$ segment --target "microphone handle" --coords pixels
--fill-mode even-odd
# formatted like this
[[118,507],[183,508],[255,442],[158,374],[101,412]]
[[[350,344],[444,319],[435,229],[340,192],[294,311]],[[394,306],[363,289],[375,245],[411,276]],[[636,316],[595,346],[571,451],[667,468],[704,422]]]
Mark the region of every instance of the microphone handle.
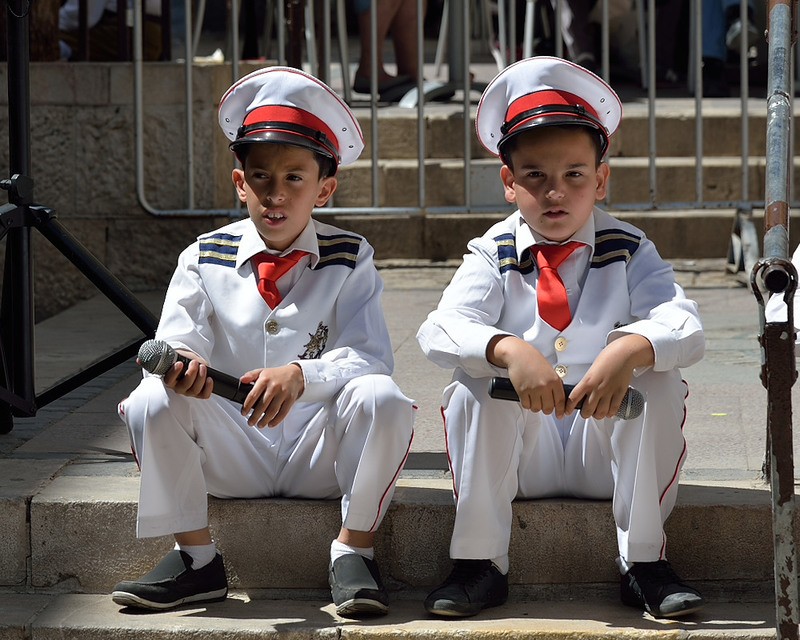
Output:
[[[207,366],[207,376],[213,380],[213,393],[237,403],[242,404],[253,387],[250,383],[245,384],[238,379],[230,375]],[[187,368],[191,360],[181,354],[176,353],[176,360],[183,363]]]
[[[502,377],[492,377],[490,384],[490,389],[489,394],[491,398],[506,400],[519,401],[519,397],[510,380],[510,379]],[[621,404],[620,411],[617,415],[626,419],[638,416],[641,412],[640,408],[629,411],[630,415],[624,415],[624,409],[627,405],[628,400],[638,400],[638,391],[629,387],[625,395]],[[569,396],[575,385],[564,384],[565,395]],[[582,409],[583,397],[576,406],[577,409]]]
[[[490,390],[489,394],[491,398],[515,401],[519,401],[519,397],[510,380],[510,379],[502,377],[492,377],[490,385]],[[563,384],[564,388],[565,396],[569,396],[575,385]],[[576,407],[578,409],[582,408],[583,398]]]

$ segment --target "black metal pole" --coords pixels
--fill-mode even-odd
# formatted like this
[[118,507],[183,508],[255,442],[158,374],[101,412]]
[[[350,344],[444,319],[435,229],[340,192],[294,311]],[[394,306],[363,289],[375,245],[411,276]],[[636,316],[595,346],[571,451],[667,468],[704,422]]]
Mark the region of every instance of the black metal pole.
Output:
[[[0,433],[8,433],[13,427],[13,416],[31,417],[35,415],[38,407],[51,401],[135,355],[137,345],[154,335],[157,321],[153,314],[126,289],[123,284],[72,236],[56,219],[52,211],[34,202],[34,184],[31,175],[29,44],[30,0],[7,0],[6,5],[10,178],[0,181],[0,186],[9,193],[9,204],[0,207],[0,239],[6,238],[6,249],[2,296],[0,300]],[[34,226],[122,311],[134,322],[144,335],[37,396],[35,386],[33,257],[31,247],[31,230]]]
[[[26,401],[32,401],[34,396],[33,268],[30,228],[24,224],[8,230],[3,290],[2,336],[4,347],[6,381],[11,391]],[[27,214],[27,208],[33,201],[33,184],[31,179],[30,132],[29,42],[29,12],[31,3],[26,0],[8,0],[6,22],[8,54],[9,151],[10,165],[9,201],[18,207],[24,220]]]

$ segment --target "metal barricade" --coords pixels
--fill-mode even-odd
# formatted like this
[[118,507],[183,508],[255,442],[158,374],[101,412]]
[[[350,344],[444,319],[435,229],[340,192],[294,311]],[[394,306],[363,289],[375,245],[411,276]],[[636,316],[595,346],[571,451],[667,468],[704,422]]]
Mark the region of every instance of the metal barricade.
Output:
[[[516,61],[518,44],[523,54],[532,53],[533,12],[539,0],[527,0],[524,18],[517,20],[513,2],[499,1],[497,27],[493,25],[489,14],[490,0],[477,0],[480,11],[472,11],[474,0],[445,0],[441,26],[446,31],[448,79],[444,82],[420,79],[416,88],[400,102],[417,112],[416,160],[418,172],[416,203],[401,207],[387,207],[380,197],[379,122],[385,109],[378,102],[375,45],[373,49],[371,79],[373,88],[369,104],[372,200],[367,206],[344,206],[335,201],[321,213],[434,215],[438,213],[475,213],[504,210],[502,201],[494,205],[474,202],[471,168],[474,164],[472,123],[479,93],[486,83],[472,79],[471,66],[491,64],[489,78],[504,65]],[[636,14],[642,99],[646,101],[648,121],[647,197],[634,202],[617,201],[611,189],[605,205],[613,211],[730,208],[738,211],[737,228],[743,237],[753,239],[752,210],[763,207],[763,200],[752,198],[750,183],[750,112],[763,108],[763,102],[749,97],[748,40],[741,37],[739,99],[741,164],[739,197],[713,201],[703,197],[707,156],[703,147],[705,117],[708,101],[703,99],[702,64],[702,1],[691,2],[691,48],[689,74],[694,100],[694,197],[669,202],[660,195],[659,173],[664,161],[656,152],[658,140],[656,112],[659,101],[656,74],[656,21],[648,18],[656,15],[656,0],[627,0]],[[153,205],[145,192],[143,129],[145,87],[142,82],[141,23],[141,0],[135,0],[134,45],[136,120],[137,190],[142,208],[156,216],[238,216],[242,214],[235,202],[230,208],[207,209],[196,207],[192,109],[192,60],[197,46],[200,20],[193,20],[191,1],[186,3],[184,32],[189,35],[184,49],[187,141],[186,153],[187,178],[185,208],[165,210]],[[426,125],[432,104],[440,104],[442,96],[454,95],[446,102],[463,117],[462,180],[457,189],[464,196],[457,206],[437,206],[426,192]],[[314,34],[305,33],[310,59],[302,64],[344,94],[349,94],[350,63],[337,62],[344,85],[331,83],[337,63],[331,61],[331,0],[323,0],[322,56],[319,62],[313,48]],[[238,18],[241,0],[231,0],[228,21],[232,81],[239,78],[239,41]],[[598,0],[601,19],[601,76],[611,78],[609,8],[612,0]],[[565,0],[554,0],[556,55],[564,55],[564,40],[561,30],[561,10]],[[285,61],[286,36],[280,26],[282,3],[277,3],[278,62]],[[424,62],[425,45],[422,20],[417,21],[417,49],[419,60]],[[743,29],[748,29],[747,0],[740,0]],[[344,19],[343,0],[335,0],[337,24]],[[371,36],[374,46],[376,39],[376,11],[372,11]],[[473,60],[475,48],[482,48],[484,54],[479,61]],[[423,15],[423,0],[416,0],[418,15]],[[619,159],[612,155],[608,160],[613,169]],[[313,12],[306,11],[306,21],[314,21]],[[443,44],[441,36],[437,45],[437,59]]]
[[[791,145],[793,83],[792,78],[792,50],[796,42],[796,2],[770,0],[769,5],[769,62],[770,68],[768,102],[766,209],[764,237],[764,258],[755,265],[751,273],[751,286],[759,305],[761,333],[759,337],[762,353],[761,380],[767,391],[767,451],[765,470],[771,485],[776,627],[778,640],[798,640],[800,619],[794,529],[794,509],[795,499],[792,424],[792,387],[797,379],[795,347],[794,297],[797,287],[797,271],[789,259],[789,203],[793,156]],[[761,291],[783,297],[787,311],[785,320],[777,321],[765,318],[765,301]]]

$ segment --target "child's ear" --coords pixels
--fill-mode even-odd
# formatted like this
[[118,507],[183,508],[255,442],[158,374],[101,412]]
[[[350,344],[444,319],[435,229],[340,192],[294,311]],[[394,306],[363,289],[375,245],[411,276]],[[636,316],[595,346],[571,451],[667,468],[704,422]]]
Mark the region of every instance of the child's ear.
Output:
[[232,181],[236,189],[238,197],[241,202],[246,202],[247,196],[245,188],[245,180],[244,171],[239,168],[234,168],[232,171]]
[[603,200],[606,196],[610,174],[610,167],[607,162],[601,162],[597,169],[597,177],[596,200],[599,201]]
[[336,190],[338,185],[338,180],[334,177],[328,177],[323,179],[317,199],[316,203],[316,207],[320,207],[324,206]]
[[511,204],[516,203],[516,195],[514,188],[515,180],[512,172],[507,165],[504,164],[501,168],[500,174],[504,187],[504,196],[506,201]]

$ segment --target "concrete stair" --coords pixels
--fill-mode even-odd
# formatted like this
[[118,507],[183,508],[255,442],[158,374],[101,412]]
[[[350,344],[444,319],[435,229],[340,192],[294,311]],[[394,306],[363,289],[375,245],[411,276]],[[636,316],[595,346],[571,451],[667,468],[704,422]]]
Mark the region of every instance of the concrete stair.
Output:
[[[0,438],[0,638],[180,638],[213,637],[328,638],[434,637],[605,638],[775,638],[775,623],[770,494],[757,472],[762,451],[764,398],[757,377],[758,347],[749,324],[748,293],[724,275],[721,260],[708,265],[679,265],[679,279],[705,312],[710,351],[704,362],[686,371],[691,390],[687,436],[690,453],[677,505],[667,525],[670,559],[684,578],[698,586],[710,602],[703,612],[682,621],[660,621],[619,604],[613,525],[610,502],[573,500],[520,501],[514,504],[509,604],[466,621],[434,620],[420,605],[427,591],[449,572],[448,545],[453,516],[450,480],[444,462],[437,401],[449,374],[425,362],[412,336],[455,266],[386,265],[383,271],[387,287],[384,302],[395,348],[398,381],[420,405],[414,449],[376,543],[376,553],[393,602],[388,618],[350,622],[334,615],[327,587],[327,549],[339,526],[339,501],[209,499],[211,524],[225,558],[232,593],[227,602],[143,616],[117,608],[107,595],[117,581],[144,573],[172,546],[168,540],[136,540],[135,523],[138,480],[126,433],[115,415],[116,403],[135,385],[140,373],[128,362],[40,411],[35,419],[18,419],[14,431]],[[107,301],[92,299],[37,326],[38,383],[43,388],[128,339],[132,332]],[[160,305],[161,291],[139,296],[156,311]]]
[[233,594],[224,602],[201,607],[188,607],[173,612],[139,615],[119,611],[107,596],[71,594],[58,596],[0,595],[0,639],[60,640],[68,637],[86,640],[109,640],[123,638],[168,638],[172,640],[193,640],[210,637],[222,640],[300,638],[348,640],[386,639],[423,640],[466,637],[477,640],[502,640],[508,638],[524,640],[627,640],[659,638],[689,640],[770,640],[775,638],[775,629],[768,621],[772,614],[769,605],[755,604],[719,605],[714,620],[682,623],[642,618],[634,609],[598,604],[582,596],[572,602],[513,602],[500,609],[488,610],[478,618],[463,620],[438,620],[427,618],[419,602],[401,601],[393,603],[388,616],[372,620],[356,621],[337,618],[331,604],[321,600],[273,600],[253,599],[242,593]]
[[[664,206],[695,201],[695,159],[696,155],[695,104],[692,99],[668,99],[659,101],[656,111],[656,202]],[[432,105],[426,108],[424,124],[426,206],[431,208],[463,206],[464,131],[463,108],[451,105]],[[706,202],[735,202],[741,198],[741,103],[736,99],[703,102],[704,125],[702,151],[704,173],[702,199]],[[382,207],[416,207],[419,203],[415,187],[418,181],[417,150],[418,130],[415,110],[394,107],[381,110],[378,126],[379,188],[378,201]],[[641,100],[625,103],[622,123],[612,142],[609,158],[613,176],[609,207],[630,207],[649,202],[649,129],[647,103]],[[365,150],[358,162],[341,170],[343,178],[336,196],[336,205],[343,207],[366,207],[372,204],[371,156],[371,112],[365,109],[355,109],[365,133]],[[500,162],[480,146],[474,133],[475,106],[470,111],[471,201],[473,206],[503,208],[502,192],[497,175]],[[748,105],[749,132],[748,191],[753,200],[763,199],[765,183],[766,110],[764,101],[752,99]]]

